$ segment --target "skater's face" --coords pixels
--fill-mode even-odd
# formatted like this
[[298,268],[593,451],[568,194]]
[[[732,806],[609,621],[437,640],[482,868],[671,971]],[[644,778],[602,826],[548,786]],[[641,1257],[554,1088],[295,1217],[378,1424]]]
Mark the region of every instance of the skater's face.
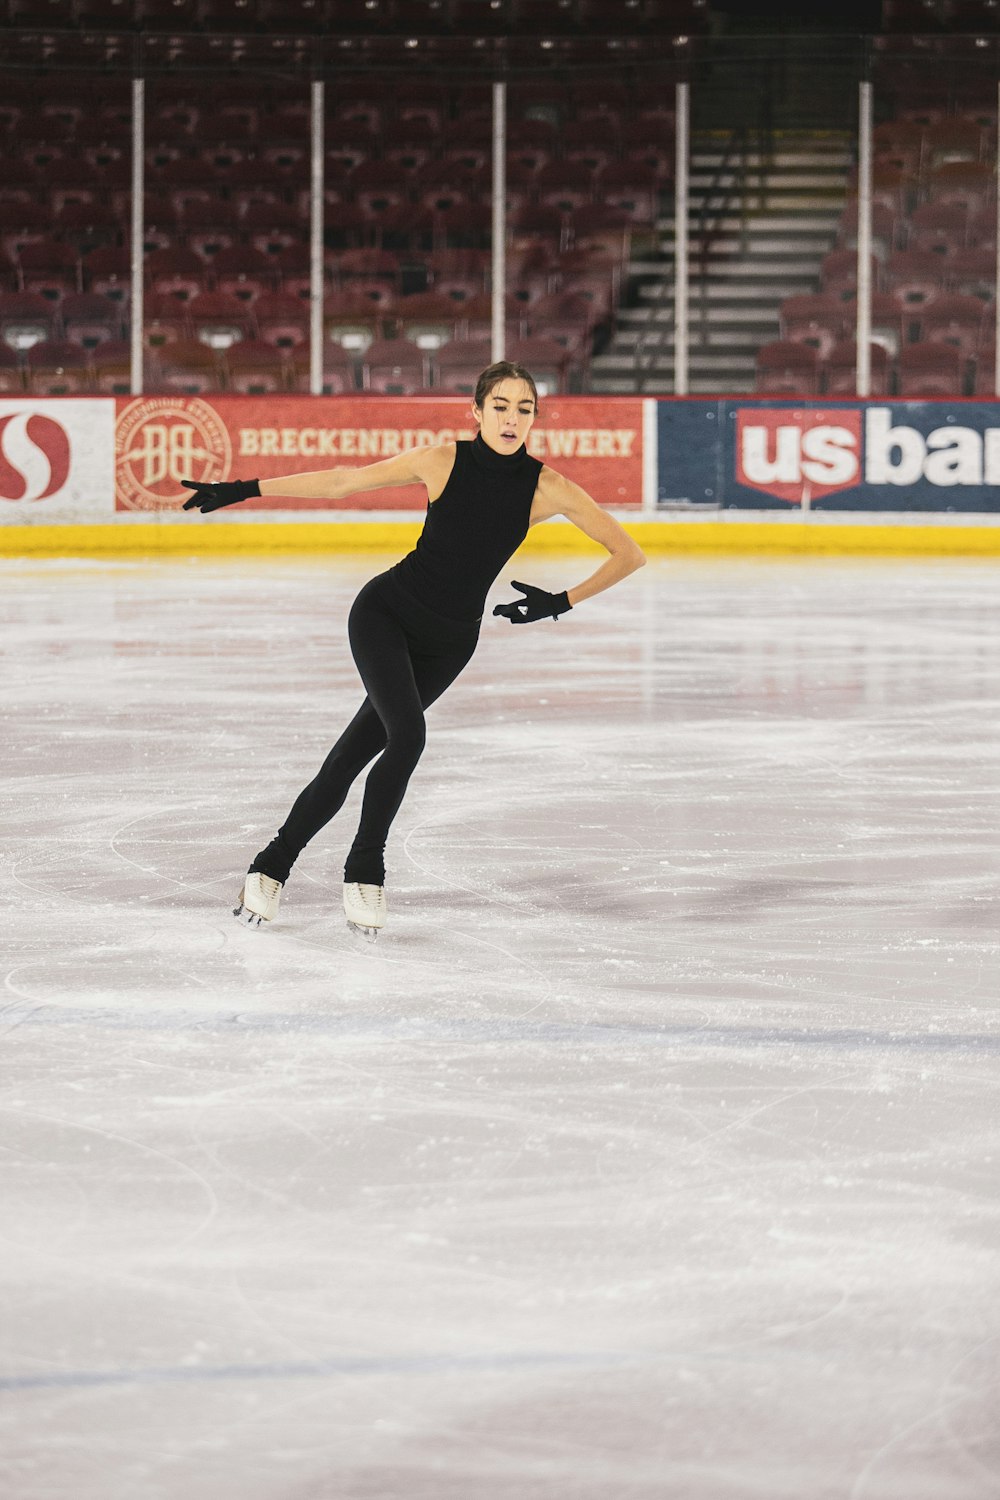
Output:
[[474,405],[472,409],[484,442],[494,451],[503,454],[513,453],[525,442],[536,417],[535,399],[529,386],[521,380],[507,379],[496,385],[485,399],[483,409]]

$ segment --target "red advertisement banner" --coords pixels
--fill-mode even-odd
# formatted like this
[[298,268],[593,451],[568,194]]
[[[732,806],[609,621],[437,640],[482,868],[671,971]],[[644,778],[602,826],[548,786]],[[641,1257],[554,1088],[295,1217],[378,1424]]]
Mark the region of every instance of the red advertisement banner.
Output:
[[[185,477],[207,482],[229,478],[269,478],[342,466],[360,467],[414,447],[473,437],[477,429],[466,398],[232,396],[192,397],[164,395],[117,400],[116,509],[120,511],[176,511],[190,494],[180,484]],[[546,397],[528,443],[529,451],[579,484],[599,503],[615,507],[641,505],[643,461],[642,400],[599,397]],[[340,502],[271,497],[243,503],[242,510],[423,510],[427,498],[421,486],[356,494]]]

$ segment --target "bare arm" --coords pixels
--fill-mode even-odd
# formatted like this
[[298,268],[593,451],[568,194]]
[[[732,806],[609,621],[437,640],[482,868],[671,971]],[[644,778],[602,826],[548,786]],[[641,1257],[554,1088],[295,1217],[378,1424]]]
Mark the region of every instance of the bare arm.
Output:
[[260,495],[337,500],[358,493],[384,488],[424,483],[433,499],[439,494],[454,462],[454,442],[432,447],[416,448],[363,467],[340,467],[260,480]]
[[592,575],[566,592],[570,605],[575,605],[614,585],[645,564],[645,554],[614,517],[601,508],[579,485],[546,467],[540,476],[539,495],[543,505],[544,517],[562,514],[588,536],[606,548],[610,556]]

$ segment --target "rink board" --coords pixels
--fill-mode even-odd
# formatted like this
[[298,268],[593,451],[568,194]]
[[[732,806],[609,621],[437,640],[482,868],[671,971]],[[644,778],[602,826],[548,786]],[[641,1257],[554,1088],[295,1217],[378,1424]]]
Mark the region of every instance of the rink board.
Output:
[[[648,552],[997,554],[1000,550],[1000,405],[986,402],[762,402],[745,399],[662,400],[583,396],[546,398],[528,446],[609,508]],[[267,497],[206,517],[183,510],[185,476],[209,482],[235,474],[269,476],[340,466],[361,466],[417,446],[473,435],[472,417],[465,398],[168,397],[135,398],[21,398],[0,400],[0,553],[11,555],[407,550],[417,537],[426,507],[418,487],[356,495],[340,502]],[[555,522],[531,531],[525,550],[593,550],[594,544],[568,524]]]

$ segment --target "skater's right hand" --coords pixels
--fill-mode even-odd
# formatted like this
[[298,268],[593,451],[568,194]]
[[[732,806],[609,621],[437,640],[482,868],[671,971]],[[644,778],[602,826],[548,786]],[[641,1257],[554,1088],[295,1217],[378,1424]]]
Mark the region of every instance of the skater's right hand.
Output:
[[260,495],[259,481],[255,479],[244,481],[238,480],[234,481],[210,483],[182,480],[182,485],[196,492],[183,505],[184,510],[196,508],[204,514]]

